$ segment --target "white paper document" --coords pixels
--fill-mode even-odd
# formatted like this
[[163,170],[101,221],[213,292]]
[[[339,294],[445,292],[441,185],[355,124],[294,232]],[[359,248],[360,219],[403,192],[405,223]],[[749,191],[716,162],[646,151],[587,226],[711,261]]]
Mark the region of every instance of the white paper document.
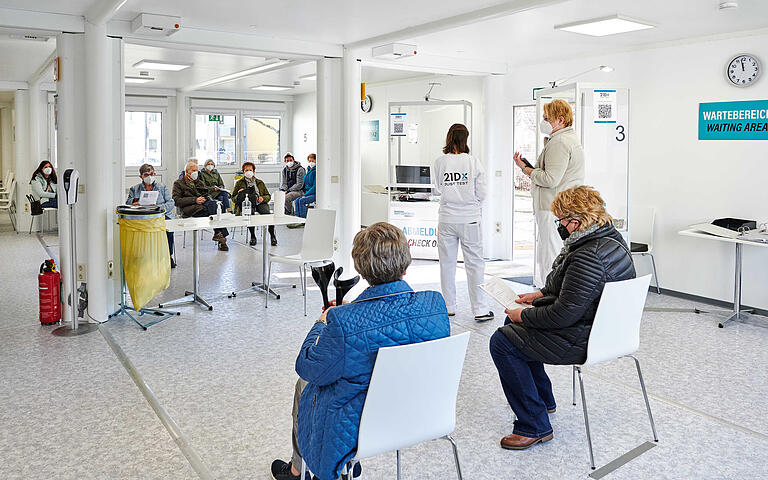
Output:
[[139,205],[156,205],[159,192],[158,190],[146,191],[141,191],[141,193],[139,200]]
[[720,237],[735,239],[742,234],[737,231],[731,230],[726,228],[717,226],[709,223],[702,223],[689,226],[690,229]]
[[517,308],[524,308],[531,305],[519,304],[515,302],[519,297],[517,293],[503,280],[495,276],[493,276],[480,287],[506,309]]

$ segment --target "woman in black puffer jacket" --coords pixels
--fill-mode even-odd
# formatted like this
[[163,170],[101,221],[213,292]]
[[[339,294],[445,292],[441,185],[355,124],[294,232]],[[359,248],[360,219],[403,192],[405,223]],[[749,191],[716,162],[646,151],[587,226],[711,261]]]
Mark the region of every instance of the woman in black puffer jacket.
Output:
[[585,362],[590,331],[605,283],[629,279],[636,276],[631,254],[622,237],[616,229],[599,193],[591,187],[579,186],[561,192],[554,199],[551,209],[557,220],[558,230],[565,243],[563,250],[553,263],[553,270],[547,277],[545,287],[540,291],[520,296],[519,303],[533,303],[533,308],[508,309],[506,323],[491,337],[490,348],[507,399],[517,417],[512,434],[503,438],[500,443],[503,448],[518,450],[553,439],[552,428],[547,415],[556,409],[551,383],[544,369],[544,364],[576,364]]

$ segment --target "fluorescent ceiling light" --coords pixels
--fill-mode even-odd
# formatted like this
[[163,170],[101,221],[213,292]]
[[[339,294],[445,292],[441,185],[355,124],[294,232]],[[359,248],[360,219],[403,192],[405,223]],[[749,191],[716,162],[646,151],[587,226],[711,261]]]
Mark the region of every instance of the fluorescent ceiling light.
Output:
[[269,91],[283,91],[288,90],[294,88],[293,86],[270,85],[258,85],[260,86],[250,87],[254,90]]
[[604,36],[653,28],[656,26],[648,22],[633,19],[620,15],[615,15],[606,17],[554,26],[555,30],[560,30],[592,36]]
[[123,81],[127,84],[141,84],[149,82],[154,80],[154,78],[153,77],[141,76],[126,76]]
[[602,65],[598,68],[603,72],[608,72],[606,73],[613,72],[614,70],[614,68],[610,66],[606,65]]
[[143,69],[153,70],[174,71],[179,71],[188,68],[192,66],[192,64],[188,64],[165,62],[162,61],[148,60],[145,59],[140,61],[133,65],[133,67]]
[[198,84],[183,88],[182,91],[191,91],[240,79],[257,73],[261,73],[278,69],[281,67],[292,63],[291,61],[275,59],[252,68],[226,75],[202,82]]
[[316,73],[312,73],[312,74],[305,75],[298,77],[301,79],[299,80],[311,81],[315,81],[317,77]]

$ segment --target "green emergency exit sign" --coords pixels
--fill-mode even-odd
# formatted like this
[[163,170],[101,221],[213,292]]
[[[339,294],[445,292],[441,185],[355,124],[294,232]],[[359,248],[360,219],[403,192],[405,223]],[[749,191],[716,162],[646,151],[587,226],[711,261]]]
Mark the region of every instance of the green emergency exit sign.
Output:
[[222,115],[209,115],[208,117],[210,122],[216,122],[223,123],[223,120]]

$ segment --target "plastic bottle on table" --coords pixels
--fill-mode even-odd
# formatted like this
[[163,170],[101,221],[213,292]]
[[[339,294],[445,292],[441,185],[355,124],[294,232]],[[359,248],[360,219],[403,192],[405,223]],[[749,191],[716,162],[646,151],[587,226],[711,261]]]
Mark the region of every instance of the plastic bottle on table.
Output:
[[216,222],[221,221],[222,207],[221,201],[217,201],[217,205]]
[[252,212],[252,205],[248,197],[249,196],[246,196],[243,202],[241,207],[242,215],[246,220],[249,220]]

